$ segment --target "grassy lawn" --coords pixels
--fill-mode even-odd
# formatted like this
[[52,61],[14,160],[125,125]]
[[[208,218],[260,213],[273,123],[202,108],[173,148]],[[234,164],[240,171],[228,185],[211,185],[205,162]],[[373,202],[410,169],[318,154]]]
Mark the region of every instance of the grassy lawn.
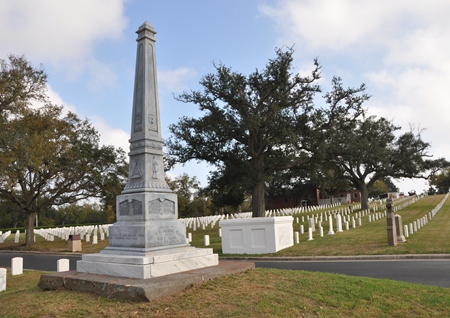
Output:
[[[434,218],[426,225],[417,232],[409,236],[406,243],[400,243],[395,247],[387,246],[386,218],[368,223],[368,216],[362,217],[362,225],[353,229],[350,224],[350,230],[328,236],[328,222],[322,221],[324,236],[320,238],[317,226],[313,241],[308,241],[306,216],[320,214],[323,210],[316,211],[312,213],[294,215],[294,230],[299,232],[300,224],[304,225],[305,233],[300,236],[300,244],[296,244],[292,247],[282,250],[275,254],[261,255],[254,255],[259,257],[270,256],[282,256],[286,257],[301,256],[330,256],[353,255],[378,255],[401,254],[450,254],[450,242],[448,232],[450,228],[450,198]],[[30,248],[25,247],[25,234],[21,233],[20,244],[14,244],[14,234],[8,237],[3,244],[0,244],[0,249],[41,251],[52,252],[67,252],[68,242],[55,237],[55,242],[48,242],[36,234],[36,243]],[[401,215],[403,224],[407,225],[427,214],[444,199],[444,195],[427,196],[395,213]],[[221,244],[221,239],[219,235],[219,226],[217,222],[214,227],[207,226],[204,231],[198,226],[196,232],[189,228],[186,231],[192,233],[193,240],[191,244],[196,247],[204,247],[204,235],[210,235],[210,247],[221,256],[231,257],[235,255],[222,255]],[[106,247],[108,243],[107,239],[95,245],[90,242],[82,242],[83,253],[97,253]],[[303,215],[305,222],[301,222]],[[300,223],[295,222],[298,217]],[[333,227],[337,227],[334,220]]]
[[194,288],[190,288],[176,295],[165,297],[150,303],[137,303],[112,300],[90,294],[65,291],[42,291],[36,286],[41,272],[26,271],[20,276],[12,276],[8,274],[8,286],[6,291],[0,293],[1,317],[160,317],[164,316],[179,317],[360,317],[450,317],[450,289],[387,280],[345,276],[343,275],[297,271],[257,269],[249,272],[216,279]]
[[[0,293],[0,317],[157,317],[161,316],[180,317],[386,317],[450,317],[450,289],[395,281],[322,273],[268,269],[257,269],[248,272],[216,279],[197,287],[190,288],[179,294],[159,299],[150,303],[137,303],[112,300],[90,294],[65,291],[42,291],[37,286],[41,272],[27,270],[21,276],[11,276],[8,269],[7,290]],[[314,232],[314,241],[308,241],[308,234],[301,235],[300,243],[274,254],[259,256],[361,255],[450,253],[449,231],[450,227],[450,198],[434,218],[426,225],[408,238],[406,243],[400,243],[395,247],[387,246],[386,218],[369,223],[367,215],[362,218],[362,226],[328,236],[328,222],[324,222],[324,237],[319,237],[319,231]],[[403,224],[408,224],[429,213],[445,196],[440,195],[427,197],[396,212],[402,216]],[[211,246],[215,252],[221,254],[221,244],[217,224],[212,228],[191,230],[193,237],[192,246],[203,247],[203,235],[210,235]],[[32,250],[41,251],[67,251],[67,242],[56,238],[54,242],[47,242],[38,236]],[[22,233],[21,244],[14,244],[14,235],[10,236],[5,243],[0,244],[0,249],[26,250]],[[96,245],[83,242],[83,253],[93,253],[102,250],[107,244],[106,240]],[[294,223],[294,230],[298,232],[300,224]],[[301,219],[302,214],[293,217]]]

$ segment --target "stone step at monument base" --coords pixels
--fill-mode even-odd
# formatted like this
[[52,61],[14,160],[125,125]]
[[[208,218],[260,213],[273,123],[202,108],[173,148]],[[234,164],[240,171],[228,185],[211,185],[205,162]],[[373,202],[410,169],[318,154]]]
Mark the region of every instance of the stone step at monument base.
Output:
[[215,266],[219,264],[218,255],[213,253],[212,248],[205,248],[185,247],[183,248],[173,248],[148,254],[144,256],[140,255],[104,254],[103,253],[82,255],[82,260],[77,262],[77,272],[83,273],[98,274],[130,278],[145,279],[173,274],[206,267]]

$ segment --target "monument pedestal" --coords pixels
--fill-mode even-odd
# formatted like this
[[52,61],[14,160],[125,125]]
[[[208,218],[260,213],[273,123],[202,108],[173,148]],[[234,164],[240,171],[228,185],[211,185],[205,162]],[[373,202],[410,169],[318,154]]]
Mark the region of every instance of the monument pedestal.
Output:
[[145,256],[135,255],[131,252],[126,255],[122,254],[110,254],[107,249],[97,254],[87,254],[82,256],[82,260],[77,262],[77,272],[141,279],[146,279],[156,277],[212,266],[218,265],[218,255],[213,253],[212,248],[197,248],[189,246],[166,249],[149,253]]

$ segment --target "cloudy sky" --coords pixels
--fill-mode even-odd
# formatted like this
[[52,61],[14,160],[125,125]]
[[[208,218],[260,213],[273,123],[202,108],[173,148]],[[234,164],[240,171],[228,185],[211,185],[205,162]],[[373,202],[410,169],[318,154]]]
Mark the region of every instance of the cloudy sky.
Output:
[[[128,150],[136,47],[136,30],[146,20],[156,29],[156,49],[162,126],[164,139],[169,137],[168,126],[182,116],[199,116],[195,105],[187,105],[176,101],[173,97],[185,90],[199,89],[198,82],[202,76],[213,71],[212,62],[221,62],[246,75],[258,68],[262,69],[274,54],[275,47],[295,45],[295,61],[298,72],[310,71],[314,57],[318,58],[323,70],[321,84],[326,91],[333,75],[340,76],[346,86],[358,86],[365,82],[372,98],[366,105],[370,114],[387,117],[407,131],[412,127],[424,129],[423,139],[431,143],[430,155],[450,159],[450,142],[448,136],[450,121],[447,104],[450,99],[450,18],[450,0],[421,1],[399,0],[358,1],[354,0],[200,0],[193,1],[167,0],[1,0],[0,5],[0,59],[6,59],[8,54],[23,55],[36,66],[43,64],[48,75],[49,93],[54,101],[91,120],[98,129],[105,144],[113,144]],[[178,168],[172,173],[179,174],[184,172],[197,176],[205,187],[209,167],[194,162]],[[394,182],[404,192],[414,189],[419,192],[427,188],[425,180],[399,180]]]

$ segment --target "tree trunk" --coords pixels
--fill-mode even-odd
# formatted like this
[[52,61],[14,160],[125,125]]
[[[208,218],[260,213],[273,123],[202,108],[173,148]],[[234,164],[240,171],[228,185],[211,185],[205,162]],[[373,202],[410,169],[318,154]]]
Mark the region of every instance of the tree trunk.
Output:
[[26,219],[26,246],[30,246],[34,244],[34,224],[35,218],[37,213],[35,212],[31,213],[28,213]]
[[252,196],[252,217],[264,217],[265,215],[265,185],[264,180],[258,180],[255,184],[253,189]]
[[253,162],[254,185],[252,195],[252,209],[253,207],[252,217],[265,217],[265,182],[266,178],[264,168],[264,162],[262,158],[255,158]]
[[369,192],[367,187],[364,183],[364,185],[361,185],[360,189],[361,193],[361,209],[364,210],[368,209],[369,208],[368,197]]

